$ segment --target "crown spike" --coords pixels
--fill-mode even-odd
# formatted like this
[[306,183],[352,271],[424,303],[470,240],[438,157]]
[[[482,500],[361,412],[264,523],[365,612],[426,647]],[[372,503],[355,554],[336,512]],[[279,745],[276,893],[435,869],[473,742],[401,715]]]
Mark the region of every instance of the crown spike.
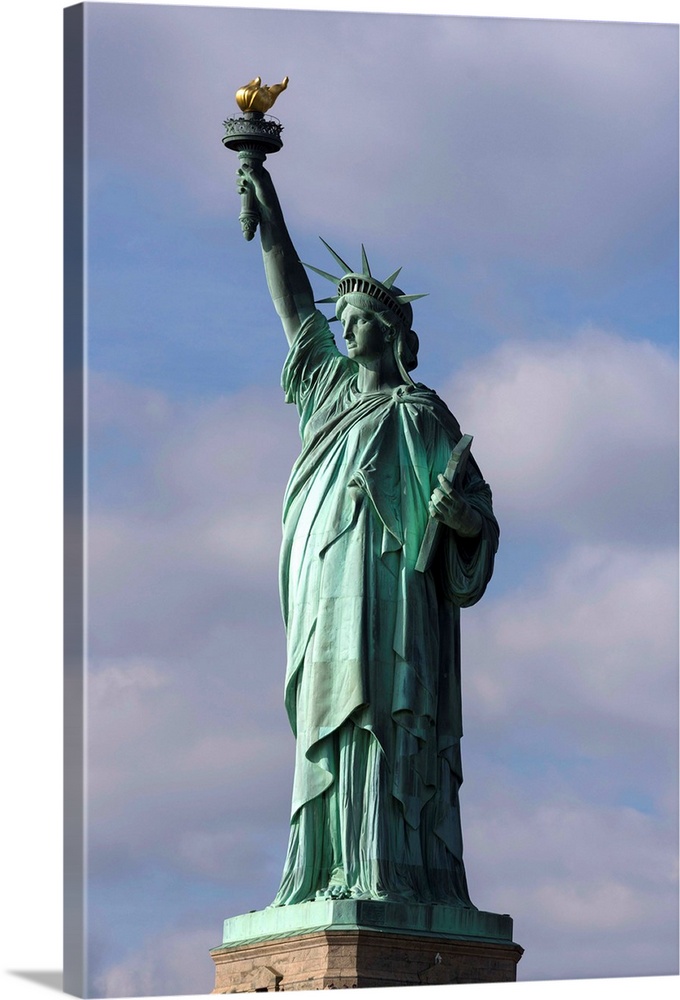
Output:
[[342,279],[338,277],[334,276],[327,272],[318,268],[313,265],[307,264],[304,262],[300,261],[303,265],[303,266],[312,270],[316,273],[320,275],[333,283],[337,286]]
[[344,269],[345,274],[353,273],[353,269],[337,254],[323,238],[319,237],[324,245],[334,258],[339,265]]
[[391,288],[394,282],[401,271],[403,267],[400,267],[395,271],[388,277],[383,280],[382,283],[387,289]]
[[321,236],[321,241],[335,260],[343,270],[343,277],[337,277],[315,266],[301,262],[303,266],[332,282],[336,287],[336,294],[315,300],[316,304],[337,304],[340,299],[349,294],[360,293],[368,296],[383,306],[394,310],[403,322],[410,323],[410,310],[406,311],[403,307],[416,300],[425,297],[428,293],[403,295],[398,288],[394,288],[394,282],[403,268],[399,268],[381,282],[372,275],[365,247],[361,243],[362,272],[354,271],[332,248]]

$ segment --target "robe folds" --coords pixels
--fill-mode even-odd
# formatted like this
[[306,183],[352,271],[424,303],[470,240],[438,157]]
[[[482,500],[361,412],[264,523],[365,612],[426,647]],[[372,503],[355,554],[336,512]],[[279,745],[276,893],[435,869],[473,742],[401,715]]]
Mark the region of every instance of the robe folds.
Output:
[[297,741],[290,840],[282,881],[273,905],[298,903],[319,897],[376,899],[471,906],[464,873],[459,809],[461,716],[459,609],[479,601],[491,576],[499,536],[488,486],[471,458],[463,484],[464,497],[482,515],[483,529],[475,539],[464,539],[445,527],[432,568],[423,574],[414,569],[428,519],[428,501],[462,431],[438,395],[421,384],[362,394],[357,387],[358,364],[339,352],[325,318],[318,311],[302,326],[290,350],[281,378],[287,401],[296,403],[300,416],[301,453],[292,471],[284,502],[280,589],[287,638],[286,709]]

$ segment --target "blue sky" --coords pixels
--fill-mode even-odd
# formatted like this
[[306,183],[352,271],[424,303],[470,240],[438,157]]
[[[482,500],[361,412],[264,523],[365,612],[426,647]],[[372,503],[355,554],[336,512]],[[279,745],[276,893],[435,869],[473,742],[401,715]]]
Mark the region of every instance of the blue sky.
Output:
[[480,908],[513,914],[523,981],[677,974],[677,254],[678,98],[677,27],[649,25],[96,4],[87,5],[88,78],[89,628],[90,971],[93,996],[208,993],[222,918],[268,904],[277,888],[287,837],[293,747],[282,705],[284,646],[276,579],[281,498],[298,445],[295,414],[278,387],[285,341],[266,293],[258,244],[246,244],[239,233],[234,154],[221,147],[222,119],[235,112],[234,91],[258,72],[269,83],[291,76],[275,110],[285,125],[283,150],[269,161],[301,259],[327,267],[321,235],[352,263],[364,242],[376,273],[401,266],[405,291],[430,293],[414,307],[422,354],[417,377],[439,391],[469,433],[494,496],[502,531],[497,572],[482,603],[463,615],[464,739],[463,831],[471,897]]

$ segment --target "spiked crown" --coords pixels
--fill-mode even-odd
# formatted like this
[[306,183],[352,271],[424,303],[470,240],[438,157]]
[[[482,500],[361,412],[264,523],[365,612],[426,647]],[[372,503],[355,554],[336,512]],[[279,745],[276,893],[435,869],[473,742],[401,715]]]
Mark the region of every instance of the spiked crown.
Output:
[[355,292],[363,293],[394,312],[408,330],[411,325],[411,308],[404,308],[409,303],[424,296],[428,293],[406,295],[393,285],[401,270],[401,267],[380,282],[372,275],[363,243],[361,248],[362,260],[362,272],[356,272],[322,239],[325,246],[344,272],[342,276],[338,277],[309,264],[304,265],[336,285],[337,295],[316,300],[317,304],[324,303],[336,303],[345,295]]

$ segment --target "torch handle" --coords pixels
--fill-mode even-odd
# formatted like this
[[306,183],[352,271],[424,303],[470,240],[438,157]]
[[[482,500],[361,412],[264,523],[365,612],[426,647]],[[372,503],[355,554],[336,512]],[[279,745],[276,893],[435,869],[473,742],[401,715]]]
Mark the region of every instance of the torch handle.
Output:
[[[260,216],[252,190],[248,188],[241,195],[241,207],[239,218],[244,238],[248,241],[252,241],[260,221]],[[263,163],[266,158],[266,154],[262,149],[245,148],[238,151],[239,160],[245,165],[252,166],[258,162]]]

